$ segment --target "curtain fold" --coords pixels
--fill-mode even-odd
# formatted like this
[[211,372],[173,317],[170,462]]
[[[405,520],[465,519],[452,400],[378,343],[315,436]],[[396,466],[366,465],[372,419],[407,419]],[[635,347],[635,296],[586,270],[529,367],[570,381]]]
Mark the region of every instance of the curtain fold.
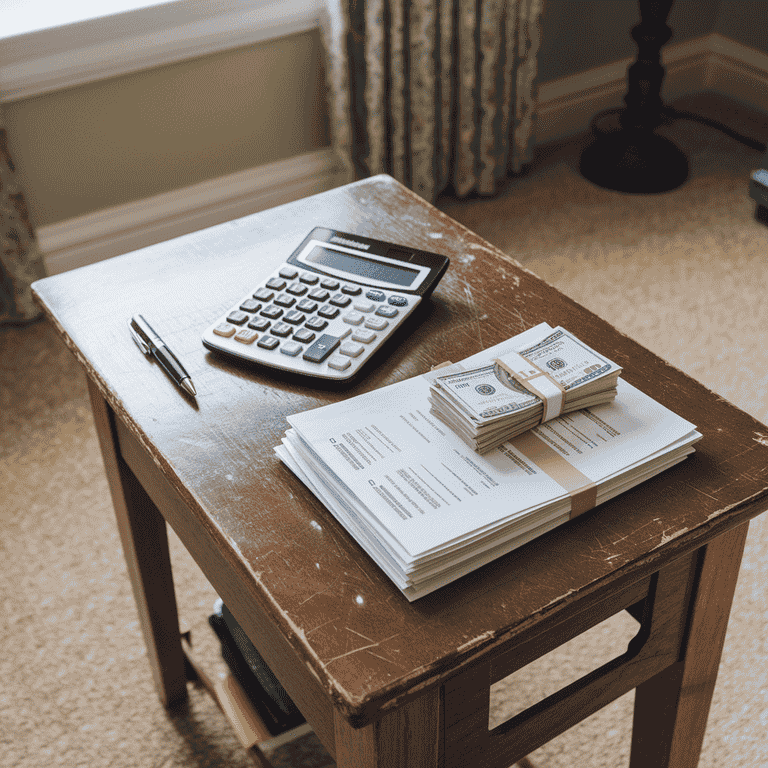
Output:
[[430,201],[450,185],[460,197],[473,192],[493,195],[509,172],[517,173],[530,160],[536,105],[536,80],[542,0],[328,0],[321,25],[326,53],[332,138],[336,152],[346,165],[349,180],[387,172]]
[[16,177],[14,165],[8,150],[3,112],[0,104],[0,324],[21,324],[37,319],[42,313],[33,301],[30,288],[32,281],[45,276],[44,265],[29,218],[25,199]]

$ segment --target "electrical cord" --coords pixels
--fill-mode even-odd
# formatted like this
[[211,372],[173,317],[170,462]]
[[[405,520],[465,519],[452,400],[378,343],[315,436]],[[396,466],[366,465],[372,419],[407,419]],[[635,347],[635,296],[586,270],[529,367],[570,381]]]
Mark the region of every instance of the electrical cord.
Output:
[[[766,143],[758,141],[735,130],[720,122],[686,110],[679,110],[673,107],[662,107],[661,114],[668,121],[682,119],[697,122],[716,129],[728,136],[751,148],[764,153],[767,148]],[[593,127],[598,120],[607,116],[624,112],[625,108],[616,108],[603,111],[594,117],[591,123]]]
[[673,120],[678,119],[683,119],[697,122],[716,129],[728,136],[751,148],[762,152],[766,152],[766,144],[758,141],[738,132],[719,122],[686,110],[679,110],[672,107],[664,107],[661,112],[664,116]]

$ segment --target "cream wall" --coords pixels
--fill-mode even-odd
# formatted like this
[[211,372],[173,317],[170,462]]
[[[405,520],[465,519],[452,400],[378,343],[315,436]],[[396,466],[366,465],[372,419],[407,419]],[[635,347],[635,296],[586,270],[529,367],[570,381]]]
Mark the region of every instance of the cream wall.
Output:
[[285,158],[306,153],[329,144],[320,34],[315,30],[174,64],[4,104],[10,146],[26,194],[33,224],[38,227]]

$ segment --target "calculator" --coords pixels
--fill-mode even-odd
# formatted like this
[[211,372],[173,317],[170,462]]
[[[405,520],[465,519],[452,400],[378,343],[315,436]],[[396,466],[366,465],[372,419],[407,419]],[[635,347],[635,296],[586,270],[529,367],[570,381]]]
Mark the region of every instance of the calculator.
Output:
[[429,296],[447,269],[449,262],[447,257],[414,248],[319,227],[312,230],[283,264],[260,280],[235,304],[203,333],[202,342],[209,349],[278,370],[329,381],[343,382],[352,379],[399,329],[405,330],[417,306]]

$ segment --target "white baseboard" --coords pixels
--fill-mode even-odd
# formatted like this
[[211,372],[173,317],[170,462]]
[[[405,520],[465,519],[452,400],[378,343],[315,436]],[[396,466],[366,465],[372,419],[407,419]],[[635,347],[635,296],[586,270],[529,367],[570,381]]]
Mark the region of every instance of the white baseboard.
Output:
[[[101,260],[338,186],[348,180],[331,148],[318,151],[218,178],[133,203],[126,204],[39,228],[36,234],[50,275]],[[768,113],[768,55],[715,34],[670,46],[665,49],[664,63],[666,68],[664,97],[668,100],[705,89],[740,101]],[[541,85],[536,143],[541,144],[575,135],[586,130],[594,114],[605,109],[622,106],[626,87],[626,70],[633,60],[627,59]]]
[[323,149],[315,152],[283,160],[210,180],[138,201],[113,207],[39,228],[36,233],[49,276],[121,254],[330,189],[347,181],[333,150]]
[[[662,96],[668,101],[684,95],[707,90],[745,103],[757,109],[768,112],[768,55],[715,33],[691,40],[667,45],[663,50],[663,63],[666,70]],[[572,136],[587,130],[593,116],[603,110],[623,106],[623,98],[626,92],[626,71],[635,59],[629,58],[568,77],[541,84],[539,91],[539,107],[537,115],[536,144],[542,144]]]
[[20,99],[178,62],[317,28],[323,0],[209,0],[203,4],[195,0],[178,0],[120,13],[110,13],[94,0],[89,3],[63,3],[40,30],[38,3],[16,3],[12,11],[20,27],[32,30],[6,37],[0,26],[0,102]]

